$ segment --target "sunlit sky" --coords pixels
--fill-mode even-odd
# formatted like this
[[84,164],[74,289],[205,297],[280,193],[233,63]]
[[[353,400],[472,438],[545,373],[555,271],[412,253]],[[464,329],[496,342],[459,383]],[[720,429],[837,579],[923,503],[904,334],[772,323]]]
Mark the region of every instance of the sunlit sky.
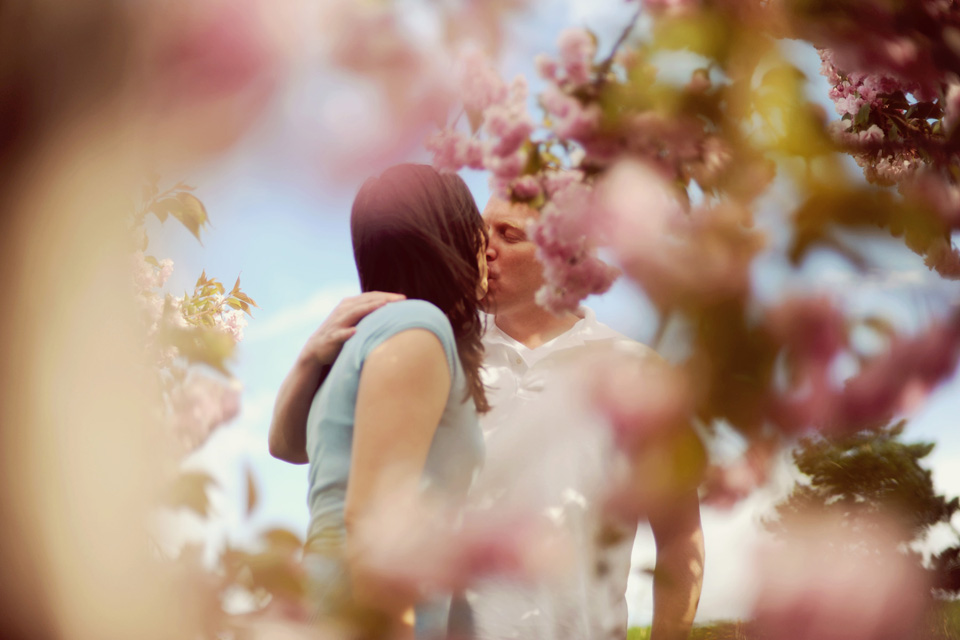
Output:
[[[332,176],[326,142],[313,132],[329,130],[331,120],[343,131],[361,136],[368,126],[348,109],[350,98],[331,105],[322,95],[331,80],[313,68],[292,74],[259,126],[233,150],[212,165],[169,180],[187,180],[207,206],[212,222],[201,247],[181,228],[172,224],[151,226],[151,254],[174,259],[175,271],[167,287],[174,295],[190,288],[201,269],[229,284],[240,273],[243,289],[261,306],[250,322],[232,370],[245,387],[241,416],[218,432],[186,463],[210,471],[220,484],[213,494],[215,514],[206,525],[187,515],[177,522],[188,537],[204,538],[214,547],[225,543],[244,544],[265,528],[283,526],[303,535],[307,527],[306,468],[275,461],[267,451],[267,433],[275,394],[304,341],[342,297],[358,293],[348,229],[349,204],[365,174]],[[929,274],[918,257],[892,243],[877,242],[875,249],[892,270],[862,279],[838,261],[820,258],[797,275],[772,257],[759,263],[753,277],[758,293],[772,295],[790,288],[825,291],[858,307],[882,312],[904,328],[913,329],[943,311],[945,299],[958,299],[958,287]],[[707,553],[704,590],[697,619],[732,618],[748,614],[751,594],[749,549],[758,536],[757,517],[773,497],[784,492],[788,478],[780,478],[770,487],[727,513],[703,508]],[[507,79],[523,72],[536,94],[538,84],[532,70],[532,57],[539,52],[554,53],[557,33],[566,26],[587,26],[599,35],[602,56],[635,8],[622,0],[548,0],[508,23],[507,48],[498,63]],[[960,381],[956,379],[935,392],[929,403],[913,417],[907,436],[939,443],[930,459],[938,488],[950,495],[960,495],[960,435],[954,425],[960,415]],[[645,343],[653,336],[656,320],[641,293],[622,280],[607,294],[586,301],[604,323]],[[809,95],[834,114],[825,82],[817,73],[819,61],[814,51],[801,43],[787,43],[785,50],[809,74]],[[651,603],[648,578],[633,579],[628,599],[634,624],[649,621]],[[243,512],[246,468],[254,471],[260,495],[259,507],[248,520]],[[485,174],[469,172],[464,175],[482,209],[489,196]],[[653,557],[651,538],[641,533],[635,553],[636,568],[648,567]],[[789,206],[789,192],[777,191],[767,203],[772,217]],[[690,63],[679,57],[663,73],[684,73]],[[422,149],[403,159],[429,161]],[[775,225],[770,227],[772,247],[778,242]]]

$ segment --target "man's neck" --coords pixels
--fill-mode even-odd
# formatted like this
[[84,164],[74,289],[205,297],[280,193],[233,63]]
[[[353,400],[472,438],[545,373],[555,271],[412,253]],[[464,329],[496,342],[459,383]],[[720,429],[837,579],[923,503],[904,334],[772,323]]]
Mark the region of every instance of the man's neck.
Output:
[[570,311],[558,316],[538,306],[534,307],[516,311],[508,314],[502,313],[496,314],[494,319],[497,327],[506,334],[532,350],[542,345],[572,328],[581,319]]

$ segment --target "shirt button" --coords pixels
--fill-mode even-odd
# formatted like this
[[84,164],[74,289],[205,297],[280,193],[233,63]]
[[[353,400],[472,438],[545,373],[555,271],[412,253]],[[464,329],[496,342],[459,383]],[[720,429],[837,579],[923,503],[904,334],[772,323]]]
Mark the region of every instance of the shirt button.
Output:
[[516,364],[522,364],[522,358],[518,357],[516,360]]

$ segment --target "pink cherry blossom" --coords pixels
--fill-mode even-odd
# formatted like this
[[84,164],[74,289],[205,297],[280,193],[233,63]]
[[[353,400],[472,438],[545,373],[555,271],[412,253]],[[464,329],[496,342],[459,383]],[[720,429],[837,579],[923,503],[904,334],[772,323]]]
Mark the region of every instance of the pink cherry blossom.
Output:
[[791,298],[767,312],[765,325],[777,341],[790,351],[794,357],[799,358],[802,366],[820,370],[826,369],[838,354],[847,344],[845,317],[839,308],[826,298]]
[[555,312],[576,309],[580,301],[588,295],[605,292],[612,284],[619,272],[597,258],[594,237],[591,230],[590,214],[593,204],[593,196],[589,186],[573,182],[561,191],[555,194],[542,210],[540,218],[530,225],[529,235],[537,246],[537,254],[544,266],[544,285],[537,293],[537,303]]
[[926,395],[956,369],[960,348],[960,316],[955,315],[944,323],[935,325],[919,336],[897,339],[886,354],[872,361],[856,376],[846,383],[838,411],[841,424],[854,425],[876,420],[907,409],[907,401],[919,391]]
[[243,339],[243,331],[248,323],[246,315],[242,310],[229,308],[225,308],[220,315],[216,317],[217,328],[230,335],[236,344]]
[[754,607],[754,618],[764,636],[784,640],[897,640],[912,635],[922,624],[929,597],[929,582],[915,559],[897,549],[897,524],[878,520],[870,526],[852,528],[839,521],[812,517],[780,544],[771,544],[761,552],[756,566],[760,569],[758,595]]
[[676,16],[689,14],[694,12],[701,6],[701,0],[643,0],[643,4],[645,9],[652,14],[657,15]]
[[215,428],[233,419],[239,413],[240,403],[240,389],[236,383],[226,382],[205,375],[195,374],[188,377],[183,384],[175,388],[170,398],[170,407],[172,418],[171,428],[174,439],[180,446],[183,452],[191,452],[203,444]]
[[149,126],[156,131],[154,137],[173,158],[219,151],[231,144],[252,125],[274,95],[284,68],[280,45],[265,26],[260,0],[240,0],[236,2],[176,0],[151,9],[151,33],[144,40],[145,55],[139,76],[146,80],[142,109],[153,116]]
[[539,181],[535,176],[529,175],[523,175],[512,183],[510,189],[512,194],[515,199],[524,200],[531,200],[536,198],[542,194],[542,188]]
[[576,98],[566,93],[555,86],[549,86],[540,96],[540,100],[544,108],[550,116],[555,134],[560,138],[580,141],[591,139],[597,132],[602,114],[598,105],[594,103],[585,105]]
[[484,113],[484,130],[491,138],[492,145],[489,152],[498,156],[505,156],[515,153],[527,140],[534,129],[533,123],[526,109],[525,103],[521,100],[506,104],[491,105]]
[[161,287],[164,285],[173,272],[173,261],[169,259],[164,259],[159,262],[159,267],[155,267],[146,261],[143,252],[137,250],[132,257],[134,281],[138,291],[142,294]]
[[593,399],[600,411],[609,420],[616,444],[630,452],[644,446],[670,432],[689,424],[692,394],[689,384],[680,371],[653,357],[638,358],[634,355],[613,354],[600,358],[589,366],[587,376]]
[[[825,364],[806,367],[807,383],[796,390],[771,399],[770,418],[786,431],[797,431],[810,428],[836,432],[856,431],[869,424],[887,420],[910,411],[956,369],[960,352],[960,316],[955,315],[946,321],[934,325],[918,336],[895,338],[887,351],[867,362],[859,372],[839,386],[830,382]],[[821,360],[826,357],[836,339],[825,337],[812,342],[820,342]],[[828,332],[838,331],[835,327]]]
[[731,509],[755,491],[766,484],[769,478],[777,445],[773,440],[761,439],[753,443],[742,456],[730,462],[710,464],[707,468],[702,486],[701,502],[720,509]]
[[551,171],[545,171],[543,174],[544,188],[547,195],[551,198],[569,186],[576,183],[582,183],[584,180],[584,173],[579,170],[555,170]]
[[606,173],[600,188],[600,195],[603,205],[603,214],[597,221],[599,232],[622,259],[628,262],[634,257],[654,251],[667,240],[666,236],[686,217],[675,191],[660,172],[648,164],[626,159],[618,163]]
[[463,589],[481,577],[497,575],[523,580],[555,574],[571,551],[568,543],[559,531],[554,531],[537,513],[499,510],[471,510],[464,512],[459,506],[431,500],[430,496],[393,487],[380,490],[364,517],[355,526],[354,548],[364,550],[357,554],[357,561],[368,571],[400,591],[425,596],[435,592]]
[[449,129],[445,129],[434,133],[426,140],[426,148],[434,153],[433,164],[439,171],[457,172],[464,167],[475,169],[483,169],[484,145],[478,140],[464,133]]
[[460,61],[459,86],[461,99],[466,109],[477,113],[481,113],[492,105],[501,103],[507,99],[508,93],[508,87],[483,53],[476,49],[468,49],[461,56]]
[[606,172],[599,186],[599,206],[594,221],[603,243],[613,249],[626,274],[642,286],[648,295],[658,303],[679,305],[702,304],[707,300],[742,297],[749,291],[750,265],[752,258],[763,245],[763,235],[749,227],[749,213],[733,202],[712,206],[702,206],[687,212],[680,194],[664,175],[662,167],[625,159]]
[[554,81],[557,79],[558,65],[556,61],[545,54],[538,54],[534,60],[536,71],[539,77],[545,80]]
[[508,182],[520,176],[527,164],[528,160],[528,153],[522,148],[515,151],[507,155],[500,155],[487,148],[484,154],[484,167],[491,172],[493,178]]
[[596,54],[596,43],[593,37],[583,29],[571,28],[563,30],[558,39],[560,62],[564,70],[567,81],[575,85],[585,84],[590,81],[593,60]]

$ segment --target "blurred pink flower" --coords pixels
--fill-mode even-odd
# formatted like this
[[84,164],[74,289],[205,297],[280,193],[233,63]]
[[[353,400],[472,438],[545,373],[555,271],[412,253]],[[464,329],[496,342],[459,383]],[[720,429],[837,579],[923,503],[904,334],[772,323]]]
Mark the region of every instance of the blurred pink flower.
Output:
[[431,134],[426,141],[426,148],[433,152],[433,165],[440,171],[456,172],[465,167],[476,169],[482,169],[484,152],[483,145],[480,141],[464,133],[449,129],[445,129]]
[[504,102],[508,96],[508,87],[494,68],[487,57],[480,51],[476,49],[468,49],[460,56],[459,86],[461,99],[466,109],[479,114],[483,112],[490,106]]
[[772,440],[760,440],[754,442],[743,455],[731,462],[720,464],[711,464],[707,468],[702,486],[701,502],[720,509],[731,509],[742,500],[748,497],[756,490],[765,485],[770,475],[774,454],[778,447]]
[[813,368],[819,370],[825,370],[837,355],[847,344],[846,320],[844,315],[828,298],[818,297],[816,298],[791,298],[767,311],[765,325],[776,340],[791,352],[791,356],[799,360],[801,369]]
[[936,222],[944,224],[950,230],[960,229],[960,185],[953,181],[949,176],[928,168],[924,171],[920,171],[911,179],[904,182],[901,186],[901,193],[905,196],[927,205],[936,218]]
[[579,170],[559,170],[557,171],[546,171],[542,173],[545,193],[551,198],[564,189],[574,183],[582,183],[584,179],[584,173]]
[[689,303],[703,305],[706,301],[743,296],[749,291],[751,259],[763,244],[763,236],[749,227],[749,214],[734,203],[700,207],[687,212],[678,192],[657,167],[631,160],[618,162],[605,176],[599,187],[600,205],[595,221],[606,244],[614,250],[625,273],[640,285],[657,304],[682,305]]
[[183,453],[189,453],[202,445],[213,431],[219,426],[233,419],[240,411],[240,388],[236,382],[226,382],[204,375],[192,374],[180,385],[174,388],[170,396],[171,425],[173,438]]
[[544,207],[538,220],[531,224],[529,231],[531,238],[537,246],[537,254],[544,266],[544,285],[537,293],[537,303],[555,312],[575,309],[587,295],[606,292],[620,272],[599,259],[596,254],[596,245],[591,212],[594,202],[593,195],[590,187],[580,182],[570,182],[566,187],[555,193]]
[[596,407],[608,419],[616,444],[627,451],[632,451],[678,428],[685,428],[689,423],[692,406],[692,392],[684,376],[664,361],[650,357],[639,359],[634,355],[612,354],[588,365],[586,378]]
[[154,17],[154,38],[146,40],[147,64],[141,75],[146,84],[145,109],[153,118],[149,126],[163,130],[154,137],[174,155],[218,151],[234,142],[258,117],[275,91],[282,67],[278,44],[273,42],[262,20],[261,5],[255,0],[233,2],[206,0],[190,3],[181,1],[166,4]]
[[574,85],[582,85],[590,81],[593,61],[597,51],[596,43],[594,39],[586,30],[578,28],[569,28],[562,31],[558,39],[559,58],[565,72],[566,80]]
[[593,103],[585,105],[577,99],[552,84],[540,96],[541,103],[551,118],[553,129],[558,138],[579,141],[591,139],[597,132],[602,114],[599,106]]
[[545,80],[554,81],[557,79],[558,64],[553,58],[541,53],[536,55],[534,60],[536,71],[539,77]]
[[355,541],[350,545],[359,551],[354,557],[365,569],[399,590],[426,596],[432,593],[463,589],[482,577],[497,575],[523,580],[550,575],[564,565],[563,561],[570,551],[562,534],[535,513],[479,510],[463,512],[459,507],[431,501],[428,496],[408,491],[385,490],[380,492],[373,505],[355,527]]
[[688,14],[697,10],[701,4],[701,0],[642,0],[646,10],[652,14],[657,15],[675,16]]
[[534,175],[523,175],[512,183],[511,187],[512,197],[523,200],[531,200],[538,197],[542,194],[542,189],[539,181]]
[[489,148],[485,150],[484,159],[484,165],[487,170],[491,172],[491,181],[496,179],[505,184],[522,175],[528,161],[528,155],[526,151],[521,148],[507,155],[500,155],[493,152]]
[[812,519],[777,545],[772,544],[762,552],[756,565],[760,570],[758,594],[754,607],[754,618],[763,633],[779,640],[900,640],[911,635],[921,625],[926,606],[930,599],[928,582],[915,559],[897,550],[896,525],[878,520],[873,526],[854,528],[834,520]]
[[960,250],[953,244],[941,238],[933,244],[927,251],[924,263],[928,268],[932,269],[945,278],[953,280],[960,280]]
[[[352,73],[333,83],[347,86],[329,92],[321,104],[322,126],[316,133],[317,162],[336,177],[368,175],[371,167],[400,161],[421,144],[428,131],[448,117],[450,108],[456,97],[456,79],[448,70],[449,60],[446,55],[437,55],[437,47],[409,25],[402,8],[394,3],[356,2],[352,0],[327,0],[320,3],[322,32],[316,40],[322,47],[327,61]],[[344,127],[343,122],[364,122],[364,127]]]
[[173,261],[169,259],[164,259],[159,262],[159,267],[156,267],[146,262],[143,252],[138,251],[133,254],[132,259],[133,275],[135,284],[139,293],[146,294],[163,286],[173,272]]
[[243,339],[243,330],[247,326],[248,322],[245,314],[242,310],[229,308],[225,308],[215,319],[217,328],[231,336],[236,344]]
[[896,338],[887,353],[871,361],[853,378],[848,380],[842,393],[837,411],[837,418],[840,424],[850,426],[887,418],[893,414],[907,410],[916,403],[918,393],[924,398],[936,386],[955,371],[960,354],[960,314],[956,314],[945,322],[935,325],[919,336],[907,338]]
[[[912,85],[912,92],[920,101],[934,99],[949,67],[943,60],[955,59],[956,54],[940,21],[956,20],[955,8],[936,9],[937,0],[918,0],[914,2],[849,2],[818,5],[794,3],[792,24],[796,35],[809,40],[818,47],[831,49],[835,65],[842,69],[897,78]],[[931,15],[943,10],[945,16],[931,20]]]
[[880,421],[885,421],[916,409],[935,387],[955,371],[960,357],[960,315],[956,315],[944,322],[933,326],[916,337],[894,337],[888,351],[866,362],[858,373],[845,381],[841,387],[830,383],[825,365],[815,369],[815,373],[789,391],[771,398],[770,417],[784,430],[794,432],[810,428],[831,432],[851,432]]
[[528,93],[526,81],[522,77],[518,77],[511,85],[508,99],[498,103],[492,104],[484,111],[483,126],[485,133],[490,136],[492,144],[490,152],[498,156],[505,156],[515,153],[527,140],[534,129],[534,124],[527,111],[526,101]]

